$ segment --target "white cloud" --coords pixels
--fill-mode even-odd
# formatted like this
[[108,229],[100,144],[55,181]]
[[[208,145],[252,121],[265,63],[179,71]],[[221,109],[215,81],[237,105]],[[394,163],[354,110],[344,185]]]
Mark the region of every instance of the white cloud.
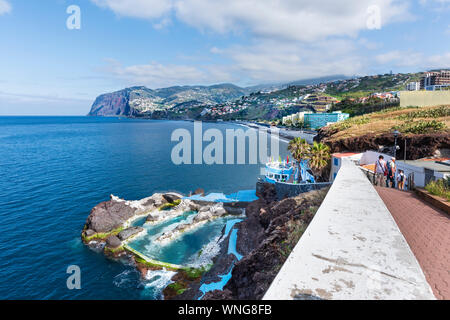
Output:
[[289,81],[338,74],[353,75],[363,70],[363,58],[354,53],[356,48],[352,41],[346,40],[329,40],[306,45],[293,43],[287,44],[273,40],[267,40],[247,47],[237,46],[227,49],[226,52],[231,58],[235,67],[239,72],[248,76],[250,81],[254,83],[265,81]]
[[422,53],[413,52],[409,51],[394,50],[392,51],[377,55],[375,58],[376,61],[381,64],[385,64],[392,63],[399,67],[414,66],[420,64],[424,58]]
[[167,13],[172,9],[172,1],[168,0],[167,1],[161,0],[90,0],[100,7],[108,8],[115,12],[116,14],[124,16],[141,18],[152,19],[156,19],[161,17]]
[[443,13],[440,11],[450,9],[450,0],[420,0],[419,3],[423,6],[427,7],[429,9],[439,13]]
[[356,36],[358,32],[367,28],[367,20],[369,19],[368,8],[376,5],[380,10],[382,26],[389,23],[410,18],[408,10],[409,3],[405,0],[320,0],[316,1],[304,0],[229,0],[225,2],[221,0],[91,0],[96,4],[110,9],[120,15],[152,19],[158,19],[169,14],[173,14],[180,20],[205,32],[227,33],[232,32],[241,33],[248,32],[258,37],[308,41],[314,41],[331,36]]
[[427,58],[427,60],[429,64],[429,68],[449,68],[450,66],[450,52],[449,52],[441,54],[433,55],[432,55]]
[[214,47],[214,53],[222,55],[229,60],[230,64],[198,65],[194,66],[184,65],[164,65],[154,62],[148,64],[125,66],[114,60],[109,60],[107,66],[101,70],[120,80],[126,85],[145,85],[152,88],[186,84],[210,84],[222,82],[232,82],[240,84],[255,84],[274,81],[291,81],[337,74],[352,75],[364,72],[365,58],[355,54],[357,48],[351,40],[341,40],[324,41],[306,45],[295,43],[286,44],[286,42],[274,40],[255,41],[252,45],[236,45],[223,49]]
[[[379,8],[382,29],[388,24],[413,18],[409,10],[410,1],[403,0],[266,0],[176,0],[90,0],[99,5],[110,9],[119,15],[149,19],[153,23],[157,21],[171,21],[176,19],[205,33],[231,34],[246,35],[247,45],[233,45],[222,48],[214,46],[209,50],[209,54],[222,55],[222,65],[163,65],[156,62],[142,65],[123,66],[117,63],[111,64],[106,72],[131,84],[144,84],[151,87],[157,87],[178,84],[204,84],[228,81],[253,84],[271,81],[289,81],[337,74],[352,75],[365,73],[374,60],[357,53],[361,48],[372,50],[379,49],[382,45],[363,38],[358,39],[358,34],[368,28],[369,8],[375,6]],[[390,52],[376,57],[376,61],[382,64],[391,62],[401,65],[417,62],[421,56],[417,54],[410,54],[410,59],[404,63],[400,52]]]
[[11,4],[8,1],[4,0],[0,0],[0,15],[11,12],[12,8]]
[[193,84],[211,84],[217,82],[228,81],[232,79],[229,72],[219,66],[200,66],[178,65],[171,64],[165,65],[154,62],[147,64],[124,66],[116,60],[108,59],[106,67],[101,68],[100,71],[111,75],[122,82],[125,85],[145,85],[151,88],[168,87],[166,86]]
[[375,58],[376,61],[381,64],[391,64],[398,67],[411,67],[420,68],[424,70],[434,68],[446,68],[450,66],[450,52],[440,54],[432,55],[426,55],[420,52],[406,51],[395,50],[383,54],[377,55]]

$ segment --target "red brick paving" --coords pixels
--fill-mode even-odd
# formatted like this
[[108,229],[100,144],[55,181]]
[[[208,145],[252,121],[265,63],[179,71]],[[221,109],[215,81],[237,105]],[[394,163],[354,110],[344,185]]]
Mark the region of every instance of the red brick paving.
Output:
[[414,193],[387,188],[379,187],[375,187],[378,193],[388,208],[418,261],[424,273],[427,280],[431,287],[436,298],[450,300],[450,217],[445,213],[436,208],[432,207],[417,197]]

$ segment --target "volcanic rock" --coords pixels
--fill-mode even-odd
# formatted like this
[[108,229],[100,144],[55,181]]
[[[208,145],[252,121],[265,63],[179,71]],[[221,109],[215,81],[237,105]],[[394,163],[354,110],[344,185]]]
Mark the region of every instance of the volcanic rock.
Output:
[[95,231],[91,229],[87,229],[85,232],[85,236],[89,237],[95,234]]
[[103,202],[94,207],[91,212],[86,222],[87,229],[91,229],[97,232],[109,232],[119,227],[127,220],[135,215],[136,209],[128,205],[127,205],[125,201],[119,201],[112,198],[111,201]]
[[196,189],[193,193],[193,195],[197,195],[204,196],[205,194],[205,193],[204,189],[200,188]]
[[287,258],[286,249],[292,250],[299,238],[292,235],[305,229],[312,219],[315,211],[320,205],[328,190],[311,191],[292,198],[288,198],[281,201],[274,201],[274,194],[273,185],[263,183],[259,188],[260,199],[250,203],[246,210],[247,219],[237,224],[238,232],[237,251],[245,256],[235,264],[231,278],[225,287],[223,292],[219,291],[210,292],[202,299],[235,299],[258,300],[262,298]]
[[169,203],[173,203],[175,201],[180,199],[180,196],[179,196],[175,194],[163,194],[162,197]]
[[106,240],[106,243],[109,248],[117,248],[121,246],[122,244],[121,240],[116,236],[112,235],[113,236],[109,236]]
[[141,227],[130,227],[128,228],[123,230],[118,234],[118,238],[123,241],[139,233],[145,229]]

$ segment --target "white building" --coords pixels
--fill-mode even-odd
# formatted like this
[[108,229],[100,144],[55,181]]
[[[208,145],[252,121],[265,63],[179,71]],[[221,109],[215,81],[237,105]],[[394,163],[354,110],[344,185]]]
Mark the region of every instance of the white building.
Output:
[[282,118],[282,124],[285,125],[289,121],[294,125],[305,120],[304,119],[305,114],[312,113],[311,111],[302,111],[291,115],[286,116]]
[[406,85],[406,90],[411,91],[416,91],[420,90],[420,82],[411,82]]

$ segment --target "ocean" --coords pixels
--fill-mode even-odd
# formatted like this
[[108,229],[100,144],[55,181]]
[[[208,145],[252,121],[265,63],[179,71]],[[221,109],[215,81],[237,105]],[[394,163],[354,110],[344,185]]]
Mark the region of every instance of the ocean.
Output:
[[[176,191],[186,194],[201,187],[207,192],[221,192],[228,194],[241,190],[254,189],[261,168],[261,164],[227,165],[175,165],[171,159],[172,148],[178,143],[170,141],[172,132],[177,129],[186,129],[193,134],[193,122],[183,121],[159,121],[112,118],[80,117],[0,117],[0,216],[2,228],[0,235],[0,299],[160,299],[159,291],[144,281],[133,267],[107,258],[82,244],[80,234],[90,210],[98,203],[109,200],[111,194],[130,200],[140,199],[158,192]],[[220,228],[214,224],[210,232],[203,231],[180,242],[180,247],[168,250],[164,253],[192,250],[192,246],[198,245],[203,234],[216,234]],[[78,265],[81,271],[81,290],[68,290],[66,283],[69,276],[66,272],[69,265]],[[225,137],[225,129],[253,130],[236,124],[226,123],[203,123],[203,131],[212,128],[220,130]],[[280,142],[280,154],[286,155],[286,142]],[[167,256],[168,260],[177,261],[177,256]]]

